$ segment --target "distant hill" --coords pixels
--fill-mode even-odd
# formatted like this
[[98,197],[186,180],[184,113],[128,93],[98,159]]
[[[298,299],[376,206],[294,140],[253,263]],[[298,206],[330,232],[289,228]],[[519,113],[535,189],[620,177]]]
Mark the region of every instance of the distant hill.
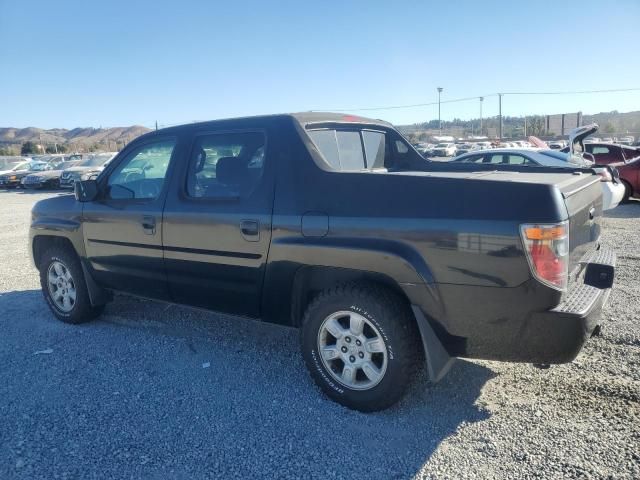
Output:
[[32,127],[24,128],[20,129],[16,128],[0,128],[0,144],[20,144],[30,141],[37,144],[51,145],[56,143],[61,144],[82,146],[86,147],[92,145],[109,143],[118,144],[124,144],[145,133],[151,130],[142,126],[132,126],[128,127],[98,128],[75,128],[71,130],[63,129],[50,129],[46,130]]
[[[620,136],[630,134],[640,139],[640,111],[624,112],[612,111],[593,114],[583,114],[581,124],[585,125],[596,122],[600,127],[597,136],[612,135]],[[431,137],[439,134],[439,125],[438,120],[431,120],[410,125],[400,125],[396,127],[412,141],[426,141]],[[478,118],[466,120],[458,119],[442,122],[442,134],[460,137],[471,135],[478,135],[480,122]],[[524,136],[524,129],[525,117],[519,116],[503,116],[503,137],[508,138],[519,138]],[[559,136],[556,133],[547,131],[546,124],[546,115],[531,115],[527,117],[527,134],[538,136],[542,138]],[[492,116],[483,118],[483,135],[496,136],[498,131],[498,117]]]
[[600,133],[636,133],[640,132],[640,111],[635,111],[623,113],[617,111],[603,112],[590,115],[584,114],[582,124],[597,123],[600,127]]

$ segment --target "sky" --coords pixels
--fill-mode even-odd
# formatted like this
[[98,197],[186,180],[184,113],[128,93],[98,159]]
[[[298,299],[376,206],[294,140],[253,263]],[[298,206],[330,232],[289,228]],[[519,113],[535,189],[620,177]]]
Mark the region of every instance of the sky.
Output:
[[[437,87],[443,87],[442,101],[501,92],[573,91],[640,88],[639,38],[640,0],[580,1],[385,1],[239,1],[155,0],[61,1],[0,0],[0,127],[24,127],[57,128],[166,125],[239,116],[313,110],[347,111],[404,125],[438,118],[438,105],[368,111],[360,108],[409,105],[438,102]],[[628,92],[564,95],[504,96],[503,115],[511,115],[640,110],[640,90]],[[478,98],[467,101],[441,104],[442,120],[479,117]],[[498,115],[498,101],[496,96],[484,98],[483,117]]]

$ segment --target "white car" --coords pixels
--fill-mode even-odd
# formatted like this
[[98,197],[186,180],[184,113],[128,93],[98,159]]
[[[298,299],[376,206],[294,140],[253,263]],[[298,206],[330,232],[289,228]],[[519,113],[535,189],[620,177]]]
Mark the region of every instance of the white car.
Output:
[[439,143],[433,148],[432,152],[433,156],[446,157],[452,157],[456,155],[457,149],[456,145],[453,143]]
[[507,148],[494,149],[486,151],[470,152],[452,160],[452,162],[461,163],[493,164],[497,169],[502,165],[543,166],[558,168],[592,168],[600,175],[603,198],[603,210],[608,210],[616,207],[622,200],[625,194],[625,186],[614,176],[616,171],[607,166],[593,166],[593,162],[585,158],[582,153],[582,145],[577,145],[581,140],[580,134],[594,128],[594,126],[578,128],[571,142],[579,142],[571,148],[569,153],[564,153],[557,150],[539,149]]

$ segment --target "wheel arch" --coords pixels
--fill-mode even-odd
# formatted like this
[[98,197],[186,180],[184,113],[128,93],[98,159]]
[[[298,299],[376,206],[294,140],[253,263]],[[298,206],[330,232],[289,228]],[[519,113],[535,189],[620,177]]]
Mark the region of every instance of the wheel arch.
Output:
[[64,236],[43,234],[41,235],[35,235],[32,239],[31,245],[33,262],[37,269],[40,270],[43,257],[47,250],[53,247],[64,248],[78,257],[83,273],[89,296],[90,301],[93,306],[103,305],[110,301],[112,297],[111,293],[107,291],[95,282],[87,262],[78,251],[71,240]]
[[32,255],[33,263],[39,271],[43,254],[50,248],[57,245],[58,247],[68,249],[76,254],[78,254],[72,242],[67,237],[45,234],[34,236],[32,242]]
[[381,273],[348,268],[324,266],[303,266],[296,271],[293,281],[293,287],[291,291],[291,326],[300,327],[305,310],[316,294],[339,284],[355,282],[360,283],[373,283],[385,287],[398,295],[410,305],[410,300],[397,282],[389,276]]
[[632,184],[627,180],[623,178],[620,178],[620,182],[621,181],[625,188],[625,196],[624,200],[628,200],[634,196],[636,192],[635,191]]

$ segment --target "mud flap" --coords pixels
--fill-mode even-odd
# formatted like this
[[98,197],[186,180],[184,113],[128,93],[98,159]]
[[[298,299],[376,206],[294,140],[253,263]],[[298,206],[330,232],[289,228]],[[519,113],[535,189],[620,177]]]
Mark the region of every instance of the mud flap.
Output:
[[85,260],[81,260],[81,265],[87,288],[91,305],[94,306],[104,305],[113,299],[112,294],[108,291],[98,285],[93,278],[89,270],[85,264]]
[[443,378],[457,359],[450,356],[436,335],[433,329],[419,307],[412,305],[412,309],[418,325],[423,345],[429,378],[430,382],[437,382]]

